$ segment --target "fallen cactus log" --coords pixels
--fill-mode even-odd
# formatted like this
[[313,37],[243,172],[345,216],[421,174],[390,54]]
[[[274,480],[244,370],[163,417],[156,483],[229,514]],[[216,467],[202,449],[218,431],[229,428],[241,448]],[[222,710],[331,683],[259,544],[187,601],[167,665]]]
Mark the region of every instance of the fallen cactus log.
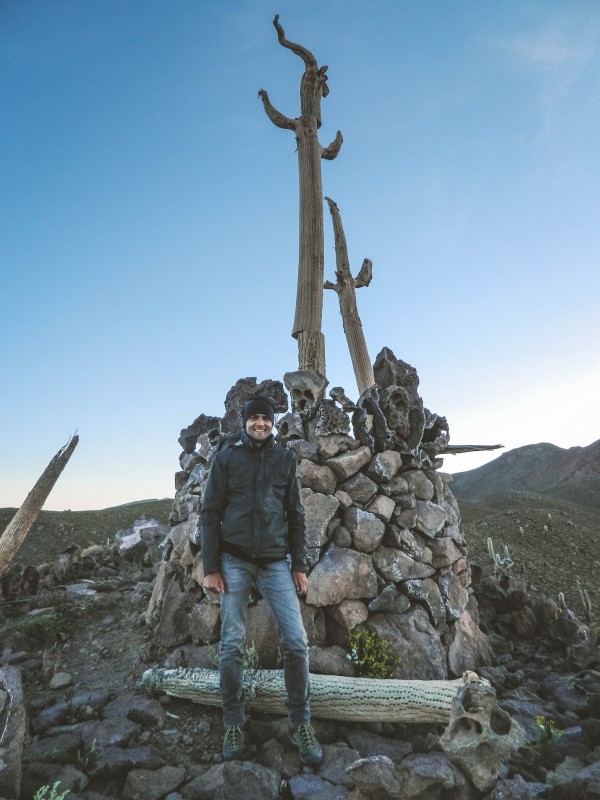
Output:
[[[454,698],[460,688],[469,682],[489,687],[490,683],[473,672],[465,672],[462,678],[448,681],[438,680],[410,680],[353,678],[331,675],[311,674],[311,714],[314,718],[358,722],[387,722],[448,723]],[[197,668],[183,668],[171,669],[151,668],[143,673],[142,683],[149,690],[160,691],[172,696],[189,699],[202,705],[220,706],[219,671]],[[246,670],[244,681],[244,692],[248,709],[263,713],[286,714],[286,690],[282,670]]]

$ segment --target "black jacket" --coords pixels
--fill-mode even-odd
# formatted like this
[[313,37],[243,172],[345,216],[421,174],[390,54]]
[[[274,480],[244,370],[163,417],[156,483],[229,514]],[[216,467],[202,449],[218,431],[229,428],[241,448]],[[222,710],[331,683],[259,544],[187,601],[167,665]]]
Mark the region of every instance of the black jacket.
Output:
[[228,552],[259,564],[285,559],[291,553],[293,571],[307,573],[304,513],[301,501],[301,486],[295,453],[274,442],[273,437],[260,448],[253,447],[251,440],[244,431],[239,438],[227,443],[214,457],[202,500],[201,520],[202,524],[202,557],[205,575],[220,572],[220,552]]

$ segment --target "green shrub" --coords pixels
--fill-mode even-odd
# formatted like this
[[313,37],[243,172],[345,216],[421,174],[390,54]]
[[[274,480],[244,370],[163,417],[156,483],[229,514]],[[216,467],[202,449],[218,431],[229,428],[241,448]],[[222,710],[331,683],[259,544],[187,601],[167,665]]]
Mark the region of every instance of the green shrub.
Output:
[[398,665],[399,661],[390,651],[390,644],[387,640],[379,638],[376,633],[365,630],[359,630],[349,634],[348,640],[349,652],[347,657],[357,667],[359,676],[369,678],[390,678]]
[[533,749],[543,758],[550,755],[564,734],[564,731],[556,727],[554,720],[545,718],[542,714],[535,717],[536,740],[532,745]]
[[50,647],[56,644],[58,640],[61,626],[61,622],[56,614],[50,613],[45,614],[32,617],[26,616],[17,617],[6,621],[6,626],[9,630],[23,634],[34,639],[44,647]]
[[56,781],[52,786],[45,785],[39,788],[34,795],[33,800],[63,800],[71,791],[68,789],[61,793],[57,792],[60,786],[60,781]]

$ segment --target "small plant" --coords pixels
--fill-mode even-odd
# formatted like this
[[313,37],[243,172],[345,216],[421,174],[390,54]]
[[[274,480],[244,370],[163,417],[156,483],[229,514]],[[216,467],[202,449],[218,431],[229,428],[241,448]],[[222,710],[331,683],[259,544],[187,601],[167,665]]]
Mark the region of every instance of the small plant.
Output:
[[209,660],[215,669],[219,668],[220,657],[218,648],[213,644],[207,646],[206,651],[207,656]]
[[504,545],[504,553],[502,556],[498,553],[495,552],[492,539],[488,536],[487,541],[487,545],[488,553],[496,569],[501,570],[508,570],[513,566],[514,562],[510,555],[508,546]]
[[21,633],[34,639],[42,645],[47,647],[51,647],[56,644],[59,638],[61,624],[58,615],[51,613],[31,617],[29,616],[23,616],[12,619],[6,620],[6,627],[10,630]]
[[[245,646],[242,659],[242,665],[245,670],[257,670],[261,668],[259,655],[254,642]],[[220,660],[220,656],[218,648],[214,645],[210,645],[207,649],[207,655],[216,670],[219,668]]]
[[45,648],[42,653],[42,670],[44,677],[48,678],[52,675],[59,671],[62,652],[60,645],[57,643],[52,646]]
[[71,791],[68,789],[61,793],[59,793],[60,781],[56,781],[51,788],[49,785],[45,785],[39,788],[33,796],[33,800],[63,800]]
[[[105,548],[101,545],[97,544],[92,544],[81,551],[81,558],[103,556]],[[108,543],[106,548],[108,550]]]
[[77,765],[82,771],[86,772],[96,766],[99,755],[95,738],[89,748],[90,749],[78,750],[77,755]]
[[276,665],[276,669],[282,669],[284,665],[284,655],[280,647],[278,646],[277,652]]
[[577,575],[576,580],[577,586],[584,611],[584,618],[587,623],[592,623],[592,618],[591,614],[592,606],[587,589],[583,586],[579,577]]
[[243,668],[246,670],[256,670],[260,668],[260,662],[259,655],[254,642],[249,645],[246,645],[243,656]]
[[349,634],[348,640],[349,650],[347,657],[358,669],[359,676],[369,678],[390,678],[399,662],[397,658],[390,653],[390,644],[387,640],[379,638],[376,633],[365,630],[359,630]]
[[[66,707],[65,712],[65,720],[68,724],[72,724],[80,722],[86,717],[87,712],[86,703],[81,701],[80,697],[76,703],[75,688],[71,686],[66,689],[64,693]],[[90,697],[88,697],[89,702]]]
[[548,719],[541,714],[535,717],[536,741],[532,743],[532,747],[543,759],[552,755],[554,749],[564,734],[563,730],[557,728],[553,719]]

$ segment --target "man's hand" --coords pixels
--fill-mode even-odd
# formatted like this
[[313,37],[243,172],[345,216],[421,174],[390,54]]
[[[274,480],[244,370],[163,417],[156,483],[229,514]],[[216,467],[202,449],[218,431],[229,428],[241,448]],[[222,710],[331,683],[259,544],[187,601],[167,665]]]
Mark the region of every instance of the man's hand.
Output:
[[216,594],[225,593],[225,584],[221,573],[213,573],[204,577],[203,584],[203,588],[206,590]]
[[299,572],[292,572],[293,579],[296,589],[298,595],[302,596],[306,595],[307,589],[307,578],[306,574]]

